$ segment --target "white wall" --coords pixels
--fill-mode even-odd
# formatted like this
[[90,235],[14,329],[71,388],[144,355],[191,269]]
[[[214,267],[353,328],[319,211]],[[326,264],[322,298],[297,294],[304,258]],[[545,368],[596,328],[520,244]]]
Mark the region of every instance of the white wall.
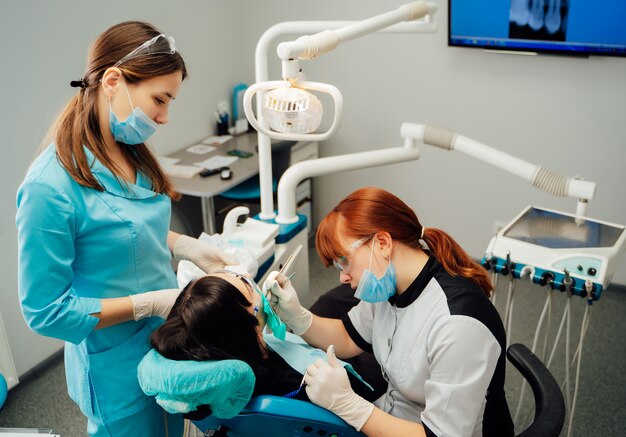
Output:
[[180,51],[186,60],[190,74],[172,108],[168,126],[159,130],[152,143],[157,152],[165,154],[212,134],[214,111],[219,100],[228,99],[232,85],[240,81],[242,59],[239,34],[241,1],[200,0],[186,1],[178,6],[167,0],[150,0],[87,2],[79,0],[47,1],[27,0],[17,1],[1,0],[0,31],[2,46],[0,77],[2,103],[0,125],[3,138],[0,148],[0,244],[2,251],[0,266],[0,307],[18,374],[22,374],[62,347],[62,343],[33,334],[27,327],[20,313],[17,296],[17,251],[15,223],[15,193],[38,146],[54,117],[76,90],[69,87],[70,80],[79,79],[84,72],[89,44],[105,29],[118,22],[136,19],[151,22],[165,32],[174,36]]
[[[321,145],[321,155],[326,156],[401,145],[400,124],[405,121],[443,126],[503,151],[569,176],[579,175],[598,184],[596,196],[590,203],[588,215],[608,221],[626,224],[626,205],[624,193],[626,152],[623,128],[626,112],[626,59],[605,57],[578,58],[539,56],[535,57],[489,54],[477,49],[452,48],[447,46],[447,1],[440,1],[437,21],[440,30],[436,35],[370,36],[349,43],[316,61],[303,62],[304,71],[309,79],[335,84],[344,94],[344,119],[341,129],[334,137]],[[424,225],[446,229],[475,258],[482,257],[496,221],[509,221],[527,205],[532,204],[573,212],[577,201],[554,197],[539,191],[523,180],[469,157],[424,146],[420,161],[321,177],[315,180],[315,214],[318,221],[343,197],[359,187],[375,185],[392,191],[413,207]],[[253,69],[253,50],[259,35],[270,26],[281,21],[305,19],[352,20],[378,14],[404,3],[400,0],[377,1],[371,0],[319,0],[314,2],[277,0],[258,2],[246,0],[244,11],[244,51],[249,72]],[[617,267],[614,283],[626,284],[626,258]],[[279,62],[275,61],[272,79],[280,78]]]

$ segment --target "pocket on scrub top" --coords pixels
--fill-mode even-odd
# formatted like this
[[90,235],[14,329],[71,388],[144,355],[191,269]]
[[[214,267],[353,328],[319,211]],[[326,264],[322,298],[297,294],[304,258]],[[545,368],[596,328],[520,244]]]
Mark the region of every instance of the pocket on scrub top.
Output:
[[66,380],[69,396],[79,407],[82,412],[87,416],[93,415],[93,409],[91,399],[91,392],[87,367],[84,356],[77,345],[66,343],[64,353],[64,360],[66,371]]
[[150,349],[149,338],[151,332],[154,327],[152,323],[146,323],[139,331],[118,345],[103,352],[88,355],[89,363],[89,374],[91,383],[93,411],[95,415],[105,422],[109,422],[135,413],[145,408],[148,399],[139,386],[137,374],[137,367],[140,361]]

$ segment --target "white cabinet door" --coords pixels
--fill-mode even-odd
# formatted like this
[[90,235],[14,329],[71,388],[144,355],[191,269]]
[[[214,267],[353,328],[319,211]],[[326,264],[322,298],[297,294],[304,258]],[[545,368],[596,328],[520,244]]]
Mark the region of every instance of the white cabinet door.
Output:
[[2,319],[2,315],[0,313],[0,372],[6,380],[9,389],[18,384],[18,378],[12,356],[10,349],[8,340]]

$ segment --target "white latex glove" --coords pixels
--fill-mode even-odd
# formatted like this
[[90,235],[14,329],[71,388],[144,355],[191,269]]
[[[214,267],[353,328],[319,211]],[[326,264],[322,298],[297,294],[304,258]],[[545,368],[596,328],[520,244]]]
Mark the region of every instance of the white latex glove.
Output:
[[176,241],[173,248],[173,255],[176,260],[187,260],[193,263],[207,274],[223,269],[227,265],[235,265],[239,264],[235,258],[227,254],[217,247],[207,243],[185,235],[181,235]]
[[327,352],[328,363],[320,358],[307,368],[304,379],[306,383],[306,392],[310,400],[314,403],[331,411],[339,416],[359,432],[374,410],[374,405],[355,393],[352,389],[345,369],[336,357],[333,345],[329,345]]
[[133,304],[133,312],[134,320],[137,321],[146,317],[157,316],[166,320],[182,289],[162,289],[164,290],[151,291],[130,296]]
[[288,278],[276,271],[272,271],[268,276],[262,288],[271,294],[267,297],[280,319],[297,335],[302,335],[308,330],[312,322],[312,313],[301,306],[296,292]]

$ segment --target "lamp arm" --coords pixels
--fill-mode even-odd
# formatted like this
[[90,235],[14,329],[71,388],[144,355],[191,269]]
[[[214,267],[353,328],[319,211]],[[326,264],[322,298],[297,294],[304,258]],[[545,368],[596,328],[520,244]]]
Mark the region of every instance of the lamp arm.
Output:
[[563,197],[567,196],[585,200],[584,204],[594,196],[597,183],[576,178],[563,176],[541,166],[533,164],[463,136],[451,130],[434,126],[409,123],[404,123],[401,127],[401,135],[406,139],[411,139],[444,149],[458,151],[528,180],[534,186],[541,190],[557,196]]
[[[394,10],[360,21],[351,23],[335,29],[328,29],[313,35],[305,35],[296,40],[279,44],[277,52],[280,59],[284,60],[301,59],[299,60],[312,59],[335,49],[338,44],[347,42],[365,35],[376,32],[401,22],[417,20],[436,13],[437,7],[434,3],[428,3],[423,0],[403,5]],[[426,19],[418,24],[433,32],[431,19]]]
[[397,147],[315,159],[298,162],[287,169],[281,178],[278,185],[278,215],[275,221],[280,224],[289,224],[297,221],[296,208],[296,189],[299,183],[308,178],[344,171],[353,170],[416,160],[420,157],[420,151],[415,141],[405,141],[404,147]]
[[[269,70],[268,63],[270,46],[275,39],[283,35],[319,32],[328,29],[333,29],[345,27],[358,23],[358,21],[292,21],[279,23],[267,29],[258,40],[255,50],[255,83],[269,81]],[[273,199],[271,151],[271,141],[269,137],[259,131],[258,136],[259,170],[261,211],[259,215],[262,220],[275,218]],[[424,22],[405,22],[389,26],[376,32],[381,33],[403,34],[408,33],[434,33],[437,29],[436,23],[431,21],[427,15]],[[257,114],[261,113],[262,107],[263,93],[261,90],[257,95],[256,102]],[[263,117],[259,117],[258,124],[268,127]],[[437,7],[429,3],[429,11],[435,12]]]

